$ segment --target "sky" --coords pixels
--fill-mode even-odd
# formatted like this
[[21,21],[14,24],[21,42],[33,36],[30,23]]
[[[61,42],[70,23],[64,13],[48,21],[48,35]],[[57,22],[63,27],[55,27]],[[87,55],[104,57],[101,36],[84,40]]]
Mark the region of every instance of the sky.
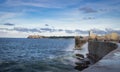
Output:
[[98,34],[104,34],[112,32],[116,32],[120,34],[120,0],[0,0],[0,37],[7,37],[24,38],[28,36],[29,35],[35,35],[54,36],[67,36],[84,35],[88,35],[88,31],[92,30],[92,31],[97,33]]

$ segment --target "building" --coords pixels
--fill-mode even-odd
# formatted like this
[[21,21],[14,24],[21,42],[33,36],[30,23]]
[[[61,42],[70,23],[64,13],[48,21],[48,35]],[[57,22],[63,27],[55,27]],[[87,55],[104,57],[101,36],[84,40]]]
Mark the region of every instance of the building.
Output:
[[91,31],[89,31],[89,39],[94,39],[98,36],[95,34]]

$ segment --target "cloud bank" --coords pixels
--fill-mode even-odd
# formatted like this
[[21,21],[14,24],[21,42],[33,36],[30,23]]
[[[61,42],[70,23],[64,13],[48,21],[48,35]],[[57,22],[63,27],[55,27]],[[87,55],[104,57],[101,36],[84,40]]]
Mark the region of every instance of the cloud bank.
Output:
[[3,30],[3,34],[5,30],[6,31],[10,31],[8,32],[13,31],[15,31],[29,33],[35,33],[33,32],[42,33],[47,32],[51,33],[58,32],[64,32],[68,34],[82,34],[80,35],[84,34],[88,34],[90,30],[91,31],[94,31],[92,32],[98,34],[102,35],[110,33],[115,32],[119,34],[120,34],[120,30],[116,30],[108,28],[107,28],[103,30],[97,29],[83,30],[78,29],[74,30],[60,29],[46,28],[27,28],[19,27],[15,27],[11,29],[5,28],[0,28],[1,34]]

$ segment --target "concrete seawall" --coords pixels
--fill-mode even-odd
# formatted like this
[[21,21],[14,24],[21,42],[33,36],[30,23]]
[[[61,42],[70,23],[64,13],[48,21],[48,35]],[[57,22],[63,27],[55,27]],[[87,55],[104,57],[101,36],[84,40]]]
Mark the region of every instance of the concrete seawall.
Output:
[[93,58],[93,60],[95,63],[96,64],[92,65],[89,67],[83,70],[82,72],[120,72],[120,44],[118,43],[104,42],[90,41],[88,45],[89,55],[92,60]]
[[110,52],[114,50],[118,47],[115,43],[105,42],[94,41],[90,41],[88,44],[88,49],[90,58],[95,62],[99,61],[101,59]]

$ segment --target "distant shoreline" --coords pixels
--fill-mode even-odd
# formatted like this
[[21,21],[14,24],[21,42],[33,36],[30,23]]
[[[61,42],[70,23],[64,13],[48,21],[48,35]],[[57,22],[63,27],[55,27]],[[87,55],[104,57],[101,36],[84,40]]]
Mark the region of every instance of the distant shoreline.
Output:
[[[66,39],[75,38],[77,36],[46,36],[34,35],[30,35],[26,38],[32,39],[36,39],[45,38],[49,38],[56,39],[61,38]],[[78,37],[83,38],[82,36],[78,36]]]
[[29,37],[29,36],[26,38],[30,39],[34,39],[47,38],[54,39],[63,38],[64,39],[75,38],[75,36],[42,36],[38,37],[40,36],[36,37]]

